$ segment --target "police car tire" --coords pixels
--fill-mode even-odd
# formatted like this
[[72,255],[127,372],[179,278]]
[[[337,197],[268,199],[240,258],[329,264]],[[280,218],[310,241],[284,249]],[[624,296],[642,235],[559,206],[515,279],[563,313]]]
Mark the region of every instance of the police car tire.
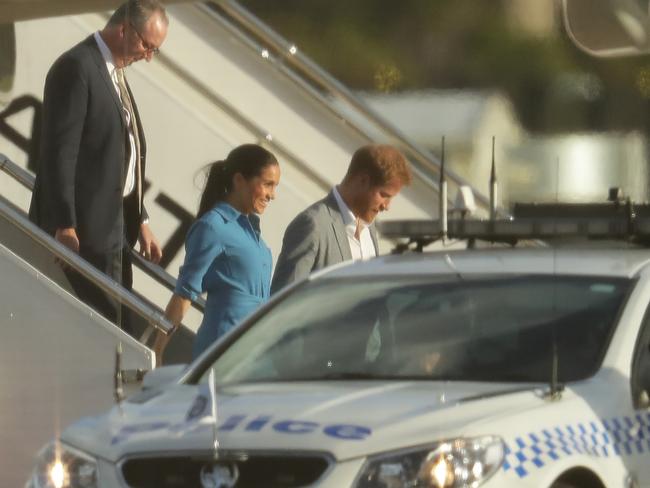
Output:
[[552,484],[550,488],[579,488],[579,487],[571,483],[563,481],[557,481]]

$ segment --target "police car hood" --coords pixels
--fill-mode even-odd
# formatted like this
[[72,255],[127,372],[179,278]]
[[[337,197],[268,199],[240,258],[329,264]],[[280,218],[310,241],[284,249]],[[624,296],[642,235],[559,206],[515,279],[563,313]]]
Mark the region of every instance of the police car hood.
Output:
[[[141,392],[103,416],[83,419],[67,429],[61,440],[112,462],[128,454],[152,452],[205,452],[213,446],[215,431],[220,450],[275,450],[328,451],[337,459],[341,460],[461,435],[471,426],[473,435],[477,433],[476,424],[540,405],[540,390],[532,385],[444,382],[336,382],[254,384],[230,386],[217,390],[216,427],[214,421],[210,392],[207,385],[175,385],[162,390]],[[480,434],[499,434],[485,431]]]

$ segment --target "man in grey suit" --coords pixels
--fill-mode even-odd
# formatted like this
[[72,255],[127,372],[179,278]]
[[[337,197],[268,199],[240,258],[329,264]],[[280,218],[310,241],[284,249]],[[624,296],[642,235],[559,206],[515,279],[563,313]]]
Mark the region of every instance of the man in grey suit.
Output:
[[[149,228],[146,210],[143,205],[143,189],[146,155],[145,137],[135,101],[124,75],[124,68],[140,60],[150,61],[166,38],[168,22],[164,7],[158,0],[129,0],[116,10],[104,28],[90,36],[60,56],[49,70],[44,88],[42,143],[35,186],[30,207],[30,218],[59,241],[129,289],[132,281],[129,249],[139,240],[141,254],[157,263],[161,257],[161,248]],[[120,307],[104,293],[73,271],[66,269],[66,274],[78,297],[95,308],[112,321],[118,321]]]
[[282,248],[273,277],[271,292],[276,292],[287,285],[306,277],[316,270],[345,261],[364,260],[378,255],[377,237],[373,222],[378,213],[388,210],[392,199],[399,193],[403,186],[410,184],[412,176],[406,158],[394,147],[387,145],[366,145],[357,150],[353,156],[343,181],[323,199],[315,203],[299,214],[289,225],[284,235]]

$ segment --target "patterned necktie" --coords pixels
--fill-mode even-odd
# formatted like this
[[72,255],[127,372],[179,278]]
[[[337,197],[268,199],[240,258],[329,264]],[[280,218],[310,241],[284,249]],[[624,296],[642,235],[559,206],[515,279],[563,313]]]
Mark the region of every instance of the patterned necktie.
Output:
[[128,111],[130,118],[130,131],[134,138],[135,144],[135,183],[137,194],[139,212],[141,210],[141,199],[142,191],[141,172],[140,149],[140,144],[136,121],[135,113],[126,83],[124,75],[123,69],[117,69],[116,74],[117,82],[123,107]]

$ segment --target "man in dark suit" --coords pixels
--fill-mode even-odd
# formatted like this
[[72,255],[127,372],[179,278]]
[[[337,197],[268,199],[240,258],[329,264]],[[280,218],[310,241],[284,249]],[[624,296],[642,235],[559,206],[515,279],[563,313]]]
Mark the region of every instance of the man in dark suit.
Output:
[[[143,204],[143,185],[145,170],[146,142],[135,102],[124,76],[124,68],[141,59],[150,61],[166,37],[168,22],[164,7],[158,0],[128,0],[115,11],[105,27],[61,55],[49,70],[44,90],[42,142],[35,186],[30,207],[30,218],[59,241],[129,289],[133,283],[129,250],[139,241],[141,254],[157,263],[161,257],[161,248],[149,228],[147,214]],[[112,321],[119,322],[121,307],[73,271],[65,270],[72,286],[80,299],[93,306]]]
[[394,147],[387,145],[366,145],[357,150],[353,156],[343,181],[323,199],[315,203],[299,214],[289,225],[284,235],[282,248],[273,276],[271,292],[275,293],[286,285],[306,277],[313,271],[342,262],[367,259],[379,255],[376,233],[373,222],[378,213],[388,210],[392,199],[398,194],[403,186],[411,183],[411,173],[405,157]]

